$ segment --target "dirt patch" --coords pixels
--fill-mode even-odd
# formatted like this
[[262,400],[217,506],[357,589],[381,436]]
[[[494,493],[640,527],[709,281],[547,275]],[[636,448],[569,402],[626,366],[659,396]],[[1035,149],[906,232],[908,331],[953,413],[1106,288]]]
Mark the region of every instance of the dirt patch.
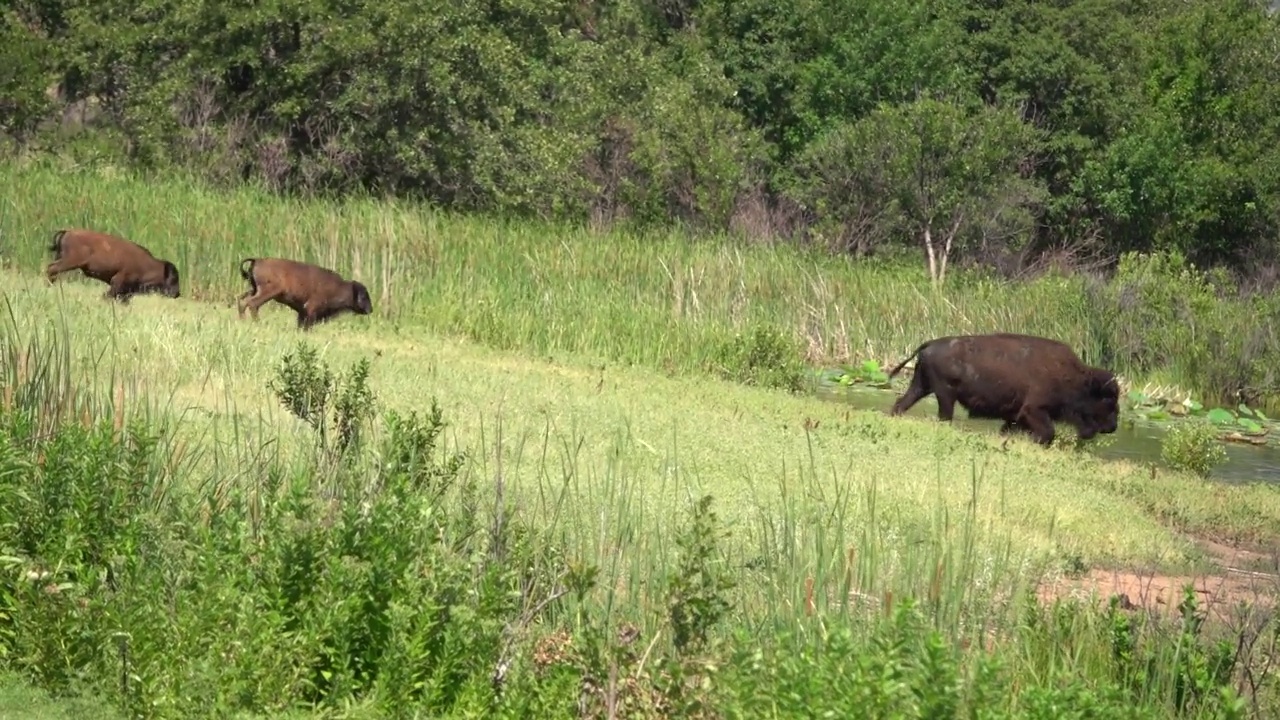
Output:
[[1103,603],[1119,594],[1121,607],[1128,609],[1139,608],[1161,614],[1177,614],[1186,585],[1192,585],[1200,608],[1211,618],[1230,621],[1242,606],[1269,610],[1275,607],[1280,593],[1280,574],[1263,570],[1276,568],[1277,555],[1200,539],[1197,543],[1211,559],[1213,571],[1197,575],[1168,575],[1160,573],[1094,569],[1089,571],[1082,577],[1064,578],[1041,584],[1037,591],[1039,599],[1046,603],[1059,598],[1075,598],[1087,601],[1093,592]]

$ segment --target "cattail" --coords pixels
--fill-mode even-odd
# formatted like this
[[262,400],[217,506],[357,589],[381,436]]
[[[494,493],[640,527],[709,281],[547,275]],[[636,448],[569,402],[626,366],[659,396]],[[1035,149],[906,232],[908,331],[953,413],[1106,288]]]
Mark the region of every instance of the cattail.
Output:
[[815,605],[813,597],[814,579],[811,575],[806,578],[806,600],[805,604],[806,608],[806,615],[812,616],[815,610]]

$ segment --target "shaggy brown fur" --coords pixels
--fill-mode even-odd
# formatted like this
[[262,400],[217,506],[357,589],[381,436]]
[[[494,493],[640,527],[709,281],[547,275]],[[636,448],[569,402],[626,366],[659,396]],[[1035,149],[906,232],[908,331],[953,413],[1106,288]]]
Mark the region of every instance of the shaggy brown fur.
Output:
[[133,294],[156,292],[171,298],[179,298],[179,273],[173,263],[154,257],[149,250],[137,244],[109,234],[85,229],[63,229],[55,232],[50,247],[55,259],[46,269],[47,281],[52,284],[59,274],[78,269],[85,275],[108,284],[110,289],[103,296],[127,303]]
[[297,313],[297,326],[305,330],[344,311],[368,316],[372,311],[371,299],[366,287],[361,282],[345,280],[336,272],[311,264],[281,258],[249,258],[242,261],[240,273],[252,287],[238,299],[237,310],[242,319],[247,308],[256,321],[261,305],[273,300],[289,307]]
[[1068,345],[1046,338],[1008,333],[981,335],[940,337],[926,342],[888,374],[892,379],[912,357],[919,357],[910,387],[893,405],[890,415],[900,415],[929,393],[936,395],[939,420],[950,421],[957,402],[968,410],[970,417],[1005,420],[1000,433],[1004,434],[1015,428],[1027,431],[1042,445],[1049,446],[1055,436],[1054,421],[1065,421],[1075,426],[1082,440],[1117,430],[1119,385],[1111,371],[1085,365]]

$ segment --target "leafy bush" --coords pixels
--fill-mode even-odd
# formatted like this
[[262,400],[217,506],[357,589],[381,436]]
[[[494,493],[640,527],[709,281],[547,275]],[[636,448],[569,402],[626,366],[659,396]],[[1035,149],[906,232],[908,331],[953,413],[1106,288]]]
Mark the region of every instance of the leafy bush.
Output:
[[797,393],[803,388],[804,366],[799,349],[783,332],[766,326],[757,326],[747,334],[738,334],[722,345],[716,359],[715,370],[720,377],[750,385],[778,388]]
[[1207,477],[1215,466],[1219,465],[1227,459],[1226,452],[1218,437],[1218,433],[1211,423],[1197,419],[1176,424],[1170,428],[1161,442],[1161,457],[1172,468],[1190,471],[1202,477]]

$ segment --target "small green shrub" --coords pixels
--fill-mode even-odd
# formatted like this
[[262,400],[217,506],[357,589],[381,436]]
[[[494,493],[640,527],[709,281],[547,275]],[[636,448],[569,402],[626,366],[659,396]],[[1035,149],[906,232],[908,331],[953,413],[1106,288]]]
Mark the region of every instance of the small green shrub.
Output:
[[1217,432],[1210,423],[1198,420],[1190,420],[1171,427],[1161,443],[1161,457],[1171,468],[1190,471],[1202,477],[1207,477],[1212,469],[1226,460],[1226,452],[1217,436]]
[[794,393],[803,390],[804,366],[799,348],[782,331],[766,326],[758,326],[746,334],[738,334],[722,345],[715,359],[715,370],[720,377],[750,385],[778,388]]
[[316,430],[322,453],[332,458],[340,457],[359,440],[363,429],[372,415],[375,399],[368,385],[370,366],[368,359],[361,358],[345,374],[339,375],[318,359],[316,349],[305,342],[299,342],[295,352],[286,354],[277,369],[276,378],[267,384],[287,410]]

